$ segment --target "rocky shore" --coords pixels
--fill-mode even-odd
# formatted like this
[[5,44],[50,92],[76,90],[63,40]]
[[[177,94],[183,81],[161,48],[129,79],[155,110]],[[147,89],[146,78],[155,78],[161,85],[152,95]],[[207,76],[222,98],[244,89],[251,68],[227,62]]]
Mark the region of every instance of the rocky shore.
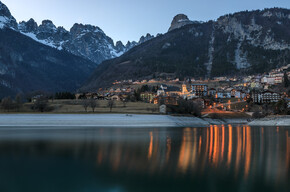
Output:
[[248,125],[253,126],[290,126],[290,117],[289,115],[287,116],[271,116],[260,119],[257,119],[252,121],[248,123]]

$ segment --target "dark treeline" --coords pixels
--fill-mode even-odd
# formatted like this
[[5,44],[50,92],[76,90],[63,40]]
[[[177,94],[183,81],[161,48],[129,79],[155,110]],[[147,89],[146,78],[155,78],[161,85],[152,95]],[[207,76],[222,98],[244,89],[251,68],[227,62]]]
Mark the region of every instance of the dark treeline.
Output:
[[1,106],[3,109],[3,110],[8,112],[11,111],[19,111],[21,108],[24,102],[23,97],[21,94],[17,94],[15,98],[7,97],[3,98],[1,101]]
[[75,99],[75,95],[73,93],[67,92],[58,92],[56,93],[55,94],[54,99]]
[[186,114],[195,115],[193,116],[201,117],[202,107],[200,103],[191,100],[179,99],[178,101],[178,105],[167,105],[167,106],[171,111],[173,113],[182,114]]

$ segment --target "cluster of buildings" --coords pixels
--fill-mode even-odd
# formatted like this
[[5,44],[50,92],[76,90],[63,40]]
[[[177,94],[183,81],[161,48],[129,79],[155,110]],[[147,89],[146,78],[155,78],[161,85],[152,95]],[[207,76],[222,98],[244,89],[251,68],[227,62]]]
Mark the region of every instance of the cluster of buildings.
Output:
[[[179,99],[194,100],[199,101],[204,108],[208,100],[215,99],[215,100],[224,99],[237,98],[241,100],[246,100],[251,98],[253,102],[258,104],[279,102],[283,95],[269,90],[257,89],[252,89],[249,87],[240,85],[231,87],[225,87],[209,88],[207,84],[196,84],[186,85],[185,83],[180,87],[174,86],[170,86],[163,84],[161,84],[156,92],[148,91],[140,93],[140,99],[145,102],[157,104],[161,104],[177,105]],[[136,89],[129,87],[124,88],[112,88],[105,90],[101,90],[96,93],[76,94],[77,99],[87,98],[91,98],[101,100],[113,100],[122,101],[126,100],[136,93]]]
[[233,98],[237,98],[244,101],[250,99],[255,103],[259,104],[268,103],[273,103],[278,102],[281,98],[285,98],[290,106],[289,100],[286,94],[277,92],[271,91],[271,87],[283,83],[284,72],[290,76],[290,63],[289,65],[270,71],[268,74],[242,77],[238,79],[237,78],[217,77],[210,81],[213,82],[232,82],[229,84],[236,84],[231,86],[209,87],[208,80],[198,81],[192,78],[186,80],[182,83],[180,80],[173,77],[165,80],[161,79],[140,80],[136,81],[130,80],[117,81],[113,83],[115,87],[119,85],[121,87],[127,86],[124,88],[112,88],[104,90],[100,90],[96,93],[79,94],[75,96],[77,99],[83,97],[90,98],[112,100],[110,99],[125,101],[133,95],[136,95],[136,89],[132,88],[139,84],[142,85],[158,85],[157,91],[148,91],[139,93],[142,101],[150,103],[159,104],[163,103],[166,104],[177,105],[179,99],[193,100],[200,101],[205,108],[207,100],[219,100]]
[[[229,87],[221,88],[214,89],[216,88],[209,88],[207,84],[192,84],[188,86],[186,84],[182,84],[181,89],[177,87],[171,86],[161,85],[156,94],[155,97],[151,94],[153,93],[147,93],[143,95],[151,95],[150,99],[153,99],[153,102],[155,104],[161,103],[161,101],[165,103],[166,104],[177,104],[178,99],[180,98],[188,100],[193,100],[201,102],[203,107],[205,107],[209,102],[210,104],[209,100],[214,99],[238,98],[242,100],[246,100],[249,96],[249,92],[248,90],[244,90],[244,87],[240,88],[233,88]],[[152,100],[149,100],[150,103]]]
[[290,70],[290,64],[287,64],[289,65],[280,68],[271,70],[269,73],[261,75],[249,76],[245,77],[242,79],[245,86],[249,87],[253,89],[268,90],[272,87],[276,85],[284,83],[283,82],[284,74],[286,73],[287,76],[290,77],[290,73],[289,68]]

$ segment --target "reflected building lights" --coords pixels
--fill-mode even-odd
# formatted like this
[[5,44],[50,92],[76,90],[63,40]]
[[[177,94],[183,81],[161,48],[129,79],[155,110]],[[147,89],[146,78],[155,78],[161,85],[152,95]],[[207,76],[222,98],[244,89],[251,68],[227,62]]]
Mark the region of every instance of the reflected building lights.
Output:
[[149,134],[150,138],[150,141],[148,151],[148,159],[150,160],[152,156],[153,146],[153,134],[152,130]]
[[190,142],[193,149],[190,151],[192,151],[190,156],[191,162],[191,167],[195,168],[194,167],[196,166],[196,162],[198,159],[197,155],[198,151],[197,149],[198,147],[197,136],[198,133],[196,128],[193,128],[192,131],[194,140],[193,138],[193,142]]
[[219,129],[217,125],[215,125],[214,128],[214,142],[213,157],[213,165],[217,166],[218,165],[219,157]]
[[212,161],[213,147],[213,127],[211,124],[210,129],[210,134],[209,132],[210,138],[210,139],[209,143],[210,141],[209,145],[210,149],[209,150],[209,160],[210,164]]
[[229,135],[228,139],[229,143],[228,141],[228,149],[227,164],[229,168],[231,164],[232,152],[232,147],[233,145],[232,140],[233,136],[232,131],[233,133],[233,127],[230,125],[228,125],[229,130],[228,133],[228,137]]
[[222,162],[224,158],[225,146],[225,127],[226,126],[222,125],[222,137],[221,152],[221,160]]
[[289,175],[290,153],[290,143],[289,130],[283,127],[261,128],[252,128],[249,126],[235,126],[229,125],[213,126],[213,125],[206,128],[187,128],[181,129],[181,133],[171,129],[165,130],[150,129],[149,131],[142,130],[138,136],[138,140],[127,138],[132,136],[125,131],[120,131],[114,132],[114,137],[105,137],[112,132],[104,129],[100,140],[85,140],[76,144],[75,142],[70,147],[60,142],[44,148],[47,150],[51,147],[50,151],[61,150],[71,150],[68,154],[72,153],[77,158],[92,158],[94,166],[104,168],[110,168],[111,172],[116,173],[120,171],[132,171],[143,174],[169,174],[177,176],[181,175],[192,174],[195,176],[202,176],[208,173],[208,170],[214,171],[220,174],[230,174],[236,176],[232,178],[243,180],[248,180],[258,176],[262,178],[264,182],[268,182],[277,183],[285,181]]
[[248,126],[245,127],[246,131],[246,136],[245,134],[246,139],[246,143],[245,160],[245,178],[247,178],[249,174],[251,162],[252,147],[251,142],[251,128]]
[[192,153],[192,146],[190,141],[192,141],[192,137],[191,130],[190,128],[185,128],[183,132],[183,136],[180,151],[178,163],[178,167],[181,171],[182,172],[186,172],[190,164],[190,161]]

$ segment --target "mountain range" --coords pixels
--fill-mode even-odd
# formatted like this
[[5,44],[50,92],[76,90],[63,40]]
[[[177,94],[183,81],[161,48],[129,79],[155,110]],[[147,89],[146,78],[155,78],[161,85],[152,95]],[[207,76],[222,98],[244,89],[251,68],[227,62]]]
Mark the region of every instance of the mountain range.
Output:
[[0,1],[0,98],[9,95],[14,95],[18,93],[25,93],[40,90],[49,92],[62,91],[74,91],[81,86],[98,64],[105,60],[114,58],[119,56],[132,48],[155,37],[149,34],[140,38],[139,42],[128,42],[125,46],[120,40],[114,44],[113,40],[109,37],[98,27],[90,25],[76,24],[68,31],[62,27],[56,27],[51,20],[45,20],[39,25],[32,19],[26,22],[23,21],[18,23],[9,10],[7,6]]
[[149,79],[163,76],[167,74],[173,75],[182,79],[187,77],[204,78],[210,78],[218,76],[235,76],[262,73],[267,72],[271,69],[281,66],[286,65],[290,63],[290,9],[273,8],[261,10],[237,12],[239,13],[225,15],[219,18],[215,21],[202,22],[194,21],[190,21],[186,15],[177,15],[173,20],[168,32],[131,49],[120,57],[110,60],[105,61],[98,66],[81,91],[93,91],[100,87],[111,86],[113,81],[125,80],[130,79],[134,80]]
[[32,19],[18,23],[4,4],[0,2],[0,97],[39,90],[52,92],[59,91],[95,91],[101,87],[110,87],[114,81],[130,79],[135,80],[148,79],[173,75],[182,79],[187,77],[204,78],[210,78],[223,75],[234,76],[248,74],[263,73],[280,66],[290,64],[290,9],[276,8],[252,11],[245,11],[222,16],[214,21],[201,22],[189,20],[185,14],[179,14],[174,17],[167,33],[160,34],[155,37],[149,34],[140,38],[139,42],[128,42],[125,46],[121,41],[115,42],[97,26],[80,24],[77,23],[68,31],[62,27],[56,27],[51,20],[45,20],[39,25]]
[[45,20],[38,26],[36,22],[32,18],[28,22],[23,21],[18,24],[18,30],[23,34],[41,43],[60,50],[64,50],[78,56],[88,59],[97,64],[101,63],[102,61],[114,58],[120,56],[135,46],[155,37],[147,33],[147,36],[142,36],[138,42],[133,41],[133,42],[128,41],[125,46],[121,41],[117,41],[115,45],[113,40],[105,34],[103,30],[96,26],[91,25],[77,24],[79,23],[74,24],[72,28],[68,31],[62,27],[56,27],[51,20]]

